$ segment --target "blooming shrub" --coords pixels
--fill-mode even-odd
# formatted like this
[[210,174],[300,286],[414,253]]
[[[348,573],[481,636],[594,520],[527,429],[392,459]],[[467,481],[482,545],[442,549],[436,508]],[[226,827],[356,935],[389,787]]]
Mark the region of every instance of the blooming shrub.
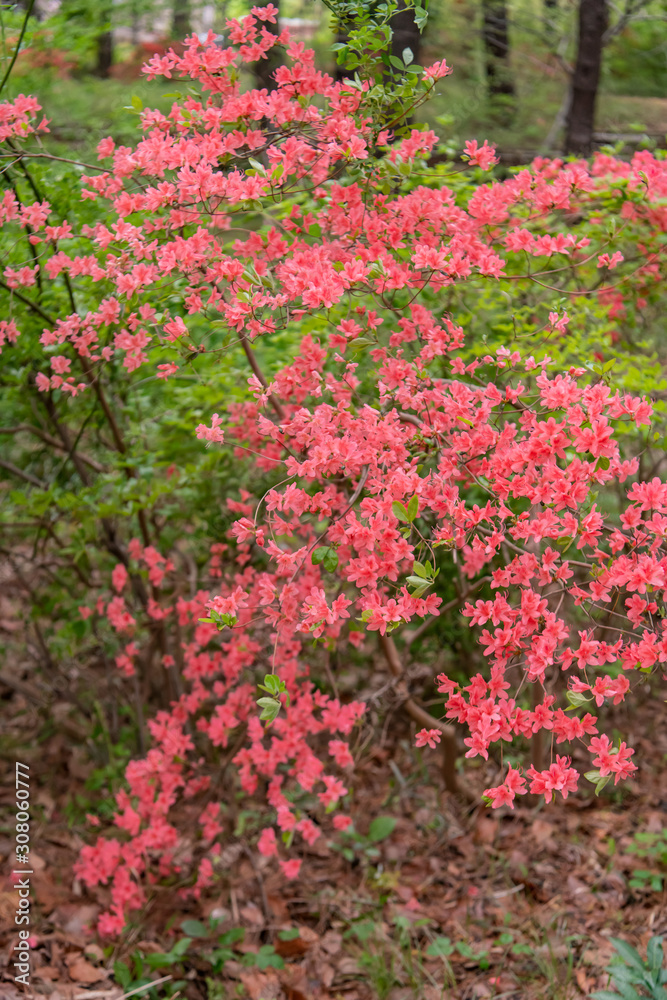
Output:
[[[585,747],[596,787],[633,773],[632,749],[601,734],[597,709],[623,701],[636,673],[651,673],[667,660],[665,630],[667,485],[638,475],[653,405],[623,385],[611,386],[605,357],[579,362],[588,335],[606,351],[629,314],[656,298],[662,278],[667,174],[666,161],[643,151],[628,164],[600,154],[590,163],[539,160],[502,181],[470,184],[426,165],[437,140],[429,130],[407,129],[392,142],[383,91],[368,77],[336,84],[314,66],[312,53],[265,28],[277,13],[270,5],[228,25],[229,48],[191,38],[184,53],[153,56],[146,74],[195,81],[204,96],[181,97],[167,114],[143,110],[141,137],[132,149],[101,141],[98,166],[81,177],[82,220],[77,229],[40,197],[29,204],[8,190],[1,205],[9,242],[3,280],[13,308],[0,333],[13,350],[47,358],[34,373],[34,389],[53,422],[95,509],[108,557],[95,565],[97,592],[80,601],[83,620],[116,636],[116,664],[123,677],[152,676],[157,661],[174,687],[170,706],[149,720],[150,750],[127,766],[126,787],[116,797],[115,831],[82,850],[76,872],[88,886],[110,885],[110,905],[99,921],[100,934],[117,935],[155,880],[179,876],[198,897],[216,878],[231,792],[218,778],[233,761],[242,793],[263,799],[267,824],[257,846],[292,878],[300,874],[299,846],[350,824],[344,809],[353,778],[351,736],[365,705],[337,699],[313,683],[318,646],[368,646],[377,631],[386,653],[394,630],[443,611],[442,582],[457,576],[469,589],[461,602],[489,665],[464,684],[441,673],[446,716],[466,726],[466,756],[487,758],[494,745],[550,732],[555,756],[546,769],[509,767],[485,796],[495,809],[524,793],[566,797],[579,787],[571,746]],[[149,491],[108,392],[130,401],[129,389],[151,378],[153,397],[176,405],[179,377],[210,378],[228,356],[249,366],[248,389],[222,404],[203,389],[190,416],[188,446],[254,469],[269,483],[260,495],[241,488],[223,498],[233,525],[206,538],[206,586],[183,586],[186,530],[162,543],[159,505],[189,488],[172,465]],[[488,329],[487,344],[470,343],[460,319],[469,289],[484,288],[480,311],[497,292],[535,290],[517,321],[532,337],[517,350],[507,326]],[[63,422],[84,413],[90,396],[114,446],[124,505],[110,510],[103,473],[94,488],[95,459],[77,452]],[[240,65],[262,58],[274,44],[286,45],[288,62],[277,70],[275,92],[240,91]],[[13,152],[35,126],[36,101],[22,98],[0,107],[4,139]],[[444,61],[422,71],[416,104],[450,71]],[[469,143],[465,154],[481,171],[494,166],[493,147]],[[596,219],[616,206],[625,226],[611,237]],[[573,349],[571,323],[583,326],[592,300],[598,310]],[[441,729],[419,732],[417,746],[436,745]],[[583,236],[564,218],[593,217]],[[560,676],[566,679],[568,710],[557,706]],[[540,693],[529,709],[521,697],[528,683]],[[199,840],[186,835],[186,817],[198,823]],[[285,364],[280,338],[297,345]],[[122,517],[138,532],[128,540]]]

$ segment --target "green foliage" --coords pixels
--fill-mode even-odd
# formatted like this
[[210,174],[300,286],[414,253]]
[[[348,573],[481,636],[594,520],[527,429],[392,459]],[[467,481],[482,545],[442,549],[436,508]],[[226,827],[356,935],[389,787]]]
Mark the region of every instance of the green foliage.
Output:
[[339,559],[335,548],[331,546],[320,546],[313,551],[311,559],[313,565],[322,564],[323,568],[328,572],[334,572],[338,566]]
[[343,832],[341,843],[335,842],[330,842],[328,847],[341,853],[346,860],[352,862],[360,855],[369,861],[375,860],[381,855],[377,845],[392,835],[398,821],[393,817],[385,815],[376,817],[370,822],[368,834],[364,836],[351,827]]
[[[149,984],[156,973],[160,976],[171,972],[174,979],[160,986],[160,992],[168,998],[180,991],[186,984],[186,980],[178,977],[192,964],[192,960],[209,963],[213,976],[219,975],[228,961],[240,961],[243,966],[265,970],[269,968],[282,969],[285,963],[270,943],[261,945],[256,951],[250,950],[242,953],[235,948],[245,940],[245,929],[238,927],[233,927],[224,932],[218,932],[218,921],[211,917],[207,924],[195,919],[185,919],[180,926],[187,936],[179,937],[168,952],[145,953],[137,951],[133,954],[131,965],[117,960],[113,967],[114,980],[126,992],[137,991]],[[145,992],[153,1000],[158,996],[156,988]],[[280,932],[280,940],[289,940],[285,935],[292,932]]]
[[[667,869],[667,829],[663,829],[658,832],[637,832],[628,848],[629,852],[648,860],[659,866],[663,869]],[[633,876],[629,881],[630,888],[638,889],[648,889],[654,892],[662,891],[665,879],[665,871],[656,871],[654,867],[652,870],[638,869],[633,871]]]
[[351,0],[322,0],[333,16],[332,31],[338,39],[329,46],[335,54],[337,62],[351,77],[352,85],[361,88],[367,81],[370,85],[369,96],[374,118],[380,125],[393,130],[397,137],[409,130],[407,123],[415,106],[415,95],[423,68],[413,62],[414,56],[410,48],[406,47],[399,56],[392,53],[392,17],[399,10],[414,10],[415,24],[420,32],[424,31],[428,18],[428,0],[405,0],[400,5],[394,0],[379,0],[366,4]]
[[611,982],[616,989],[598,991],[590,995],[593,1000],[639,1000],[643,997],[647,997],[651,1000],[667,1000],[667,992],[663,984],[667,983],[667,969],[663,968],[663,937],[655,936],[650,939],[647,948],[647,956],[644,960],[635,948],[621,939],[611,938],[617,953],[607,969]]
[[636,96],[663,98],[667,90],[667,41],[665,35],[663,6],[663,17],[658,16],[650,20],[638,20],[631,23],[621,35],[615,39],[604,62],[603,85],[614,94],[632,94]]
[[257,704],[262,710],[260,717],[261,721],[266,721],[266,728],[268,728],[278,715],[282,706],[280,696],[285,694],[285,704],[289,707],[290,699],[285,682],[272,673],[265,676],[263,685],[258,685],[260,689],[267,692],[268,697],[262,697],[258,699]]

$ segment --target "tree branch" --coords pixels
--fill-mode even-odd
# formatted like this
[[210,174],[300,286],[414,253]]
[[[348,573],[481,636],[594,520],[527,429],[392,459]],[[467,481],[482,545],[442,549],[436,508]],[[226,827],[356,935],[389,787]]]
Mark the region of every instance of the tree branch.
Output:
[[49,486],[31,474],[20,469],[12,463],[0,459],[0,468],[2,468],[19,478],[43,490],[47,490]]
[[[22,432],[31,433],[36,436],[46,444],[60,451],[66,450],[62,442],[53,437],[39,428],[29,424],[21,424],[15,426],[6,428],[0,427],[0,434],[17,434]],[[81,452],[77,453],[81,461],[95,471],[101,473],[105,471],[104,467],[93,459]]]
[[[436,728],[442,733],[443,751],[442,773],[446,789],[450,792],[462,796],[472,802],[473,794],[466,788],[461,788],[456,771],[457,750],[455,730],[451,725],[435,718],[424,708],[408,694],[406,689],[406,695],[403,705],[404,710],[418,724],[426,728]],[[381,648],[392,674],[398,681],[404,678],[403,666],[395,644],[389,636],[382,634],[379,638]]]

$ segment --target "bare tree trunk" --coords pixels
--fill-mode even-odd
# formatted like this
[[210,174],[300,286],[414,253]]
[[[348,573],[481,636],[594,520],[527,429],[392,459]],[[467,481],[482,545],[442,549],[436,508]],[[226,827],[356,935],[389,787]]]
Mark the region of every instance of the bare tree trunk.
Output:
[[571,84],[571,98],[567,122],[565,144],[565,152],[585,156],[589,155],[592,149],[595,107],[600,75],[604,37],[608,24],[608,13],[607,0],[579,0],[579,27],[577,57]]
[[510,48],[507,5],[506,0],[482,0],[483,27],[482,31],[485,54],[485,65],[489,98],[502,98],[507,111],[511,112],[516,95],[510,62]]
[[189,0],[174,0],[174,4],[172,14],[172,35],[174,39],[181,40],[185,39],[191,32],[190,11],[190,5]]
[[404,0],[399,0],[399,8],[390,21],[392,31],[391,54],[401,59],[405,50],[409,49],[413,55],[407,62],[419,64],[421,51],[421,34],[416,24],[414,8],[406,8]]
[[97,56],[96,75],[104,79],[109,77],[111,68],[114,60],[113,41],[113,33],[110,31],[104,31],[97,37]]

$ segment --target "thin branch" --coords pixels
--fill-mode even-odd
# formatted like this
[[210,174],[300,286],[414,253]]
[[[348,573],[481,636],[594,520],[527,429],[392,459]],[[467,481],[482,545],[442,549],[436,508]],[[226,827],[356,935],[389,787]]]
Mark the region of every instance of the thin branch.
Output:
[[[456,771],[457,750],[455,730],[451,725],[435,718],[409,695],[406,688],[403,707],[407,714],[416,722],[426,728],[437,728],[442,735],[443,745],[443,763],[442,770],[445,786],[450,793],[461,795],[471,801],[474,795],[466,788],[461,788]],[[389,636],[382,634],[379,638],[381,648],[390,670],[396,680],[402,680],[404,676],[403,666],[395,644]]]
[[[17,434],[23,432],[32,433],[45,443],[60,451],[65,450],[63,444],[55,438],[40,429],[29,424],[22,424],[6,428],[0,427],[0,434]],[[101,473],[105,471],[103,466],[82,452],[78,452],[80,459],[87,465],[96,472]]]
[[75,160],[61,157],[45,153],[31,153],[20,150],[16,154],[0,153],[0,159],[7,158],[15,155],[19,159],[32,159],[41,158],[78,165],[92,170],[96,170],[100,172],[108,172],[108,168],[90,164]]
[[0,459],[0,468],[4,468],[5,470],[42,490],[47,490],[49,486],[31,474],[22,470],[10,462]]
[[[258,364],[256,357],[249,344],[245,332],[243,332],[240,339],[243,349],[247,359],[254,374],[265,389],[269,390],[269,385],[264,376]],[[281,403],[270,393],[269,400],[280,421],[283,422],[288,418]]]
[[0,85],[0,93],[3,89],[12,71],[19,53],[27,27],[28,21],[34,5],[35,0],[29,0],[20,34],[16,46],[13,56]]
[[6,282],[0,280],[0,287],[3,288],[30,308],[52,327],[56,325],[55,320],[47,313],[35,302],[16,290],[11,288]]

